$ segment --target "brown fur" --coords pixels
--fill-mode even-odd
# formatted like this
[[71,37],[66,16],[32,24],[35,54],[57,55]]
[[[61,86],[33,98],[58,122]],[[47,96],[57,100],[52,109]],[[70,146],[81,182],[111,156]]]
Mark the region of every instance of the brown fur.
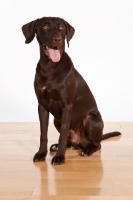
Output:
[[[101,148],[101,140],[112,136],[119,135],[119,132],[115,132],[108,134],[110,135],[103,136],[103,122],[95,100],[93,95],[83,77],[78,73],[73,64],[70,58],[65,51],[65,37],[69,46],[70,39],[74,36],[74,29],[69,23],[64,20],[59,18],[49,17],[43,17],[45,18],[38,19],[24,25],[22,28],[23,33],[26,39],[26,43],[30,43],[36,35],[40,48],[40,57],[39,61],[37,65],[34,85],[35,87],[35,91],[38,101],[38,110],[40,122],[41,135],[40,140],[40,146],[39,150],[35,155],[33,161],[44,161],[47,153],[47,136],[49,113],[51,113],[54,117],[54,123],[56,128],[60,134],[59,140],[59,144],[52,145],[49,151],[57,151],[55,156],[53,157],[52,162],[53,165],[65,163],[65,155],[66,147],[71,147],[81,149],[81,155],[84,156],[85,155],[90,156],[94,152]],[[57,62],[53,62],[52,58],[50,57],[48,47],[54,52],[60,52],[61,59]],[[48,30],[42,29],[46,25],[48,26]],[[60,24],[61,28],[58,28]]]

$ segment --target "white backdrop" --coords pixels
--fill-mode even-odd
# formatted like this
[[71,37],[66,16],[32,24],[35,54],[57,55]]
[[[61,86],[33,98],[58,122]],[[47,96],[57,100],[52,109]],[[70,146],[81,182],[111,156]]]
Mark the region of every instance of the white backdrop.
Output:
[[103,117],[104,121],[133,121],[133,38],[133,0],[48,0],[2,0],[0,6],[0,88],[0,121],[38,121],[37,106],[37,101],[34,92],[33,85],[35,70],[39,57],[39,48],[36,39],[30,44],[25,44],[25,39],[21,31],[22,25],[38,18],[45,16],[57,16],[63,18],[71,24],[76,30],[74,37],[70,42],[70,48],[66,48],[66,50],[72,59],[76,68],[82,75],[87,82],[95,97],[100,111]]

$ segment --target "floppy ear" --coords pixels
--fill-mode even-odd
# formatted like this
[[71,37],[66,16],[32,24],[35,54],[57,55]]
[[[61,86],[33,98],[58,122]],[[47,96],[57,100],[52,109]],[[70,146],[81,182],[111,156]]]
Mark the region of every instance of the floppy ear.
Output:
[[69,23],[64,20],[63,19],[66,29],[66,38],[68,46],[69,48],[69,42],[73,36],[75,31],[75,30]]
[[22,31],[26,39],[25,43],[29,43],[34,39],[35,35],[35,30],[39,19],[37,19],[35,20],[30,22],[22,26]]

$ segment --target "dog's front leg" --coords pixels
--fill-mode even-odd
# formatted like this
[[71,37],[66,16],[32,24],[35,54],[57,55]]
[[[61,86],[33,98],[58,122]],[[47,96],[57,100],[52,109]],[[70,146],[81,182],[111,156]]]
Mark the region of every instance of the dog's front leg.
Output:
[[33,159],[34,162],[44,161],[47,154],[47,132],[48,128],[49,112],[47,110],[40,105],[38,107],[38,111],[40,123],[40,128],[41,132],[40,139],[40,146],[39,150],[35,155]]
[[67,106],[66,108],[63,108],[62,113],[61,125],[60,134],[58,148],[56,155],[53,158],[51,164],[55,165],[59,165],[64,163],[65,161],[65,153],[67,145],[68,132],[69,130],[71,115],[71,106]]

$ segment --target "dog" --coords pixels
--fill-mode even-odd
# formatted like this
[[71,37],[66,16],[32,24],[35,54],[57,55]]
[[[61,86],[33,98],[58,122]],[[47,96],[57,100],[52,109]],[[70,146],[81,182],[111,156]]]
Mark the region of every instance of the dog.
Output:
[[35,92],[38,100],[38,109],[40,124],[41,135],[40,136],[40,146],[39,151],[34,155],[33,162],[44,161],[47,154],[47,144],[48,140],[47,137],[49,114],[50,112],[54,117],[54,124],[60,135],[58,144],[54,144],[50,147],[50,151],[55,151],[56,155],[52,158],[51,165],[59,165],[65,163],[65,152],[67,147],[71,147],[75,149],[80,149],[81,156],[88,156],[101,149],[101,141],[110,137],[117,136],[121,134],[120,132],[112,132],[103,135],[103,130],[104,124],[93,95],[87,84],[83,78],[74,67],[71,59],[65,51],[65,38],[69,47],[69,42],[74,34],[75,30],[68,22],[63,19],[56,17],[44,17],[30,22],[22,26],[22,31],[26,39],[25,43],[29,43],[36,37],[40,47],[40,58],[37,65],[34,83]]

